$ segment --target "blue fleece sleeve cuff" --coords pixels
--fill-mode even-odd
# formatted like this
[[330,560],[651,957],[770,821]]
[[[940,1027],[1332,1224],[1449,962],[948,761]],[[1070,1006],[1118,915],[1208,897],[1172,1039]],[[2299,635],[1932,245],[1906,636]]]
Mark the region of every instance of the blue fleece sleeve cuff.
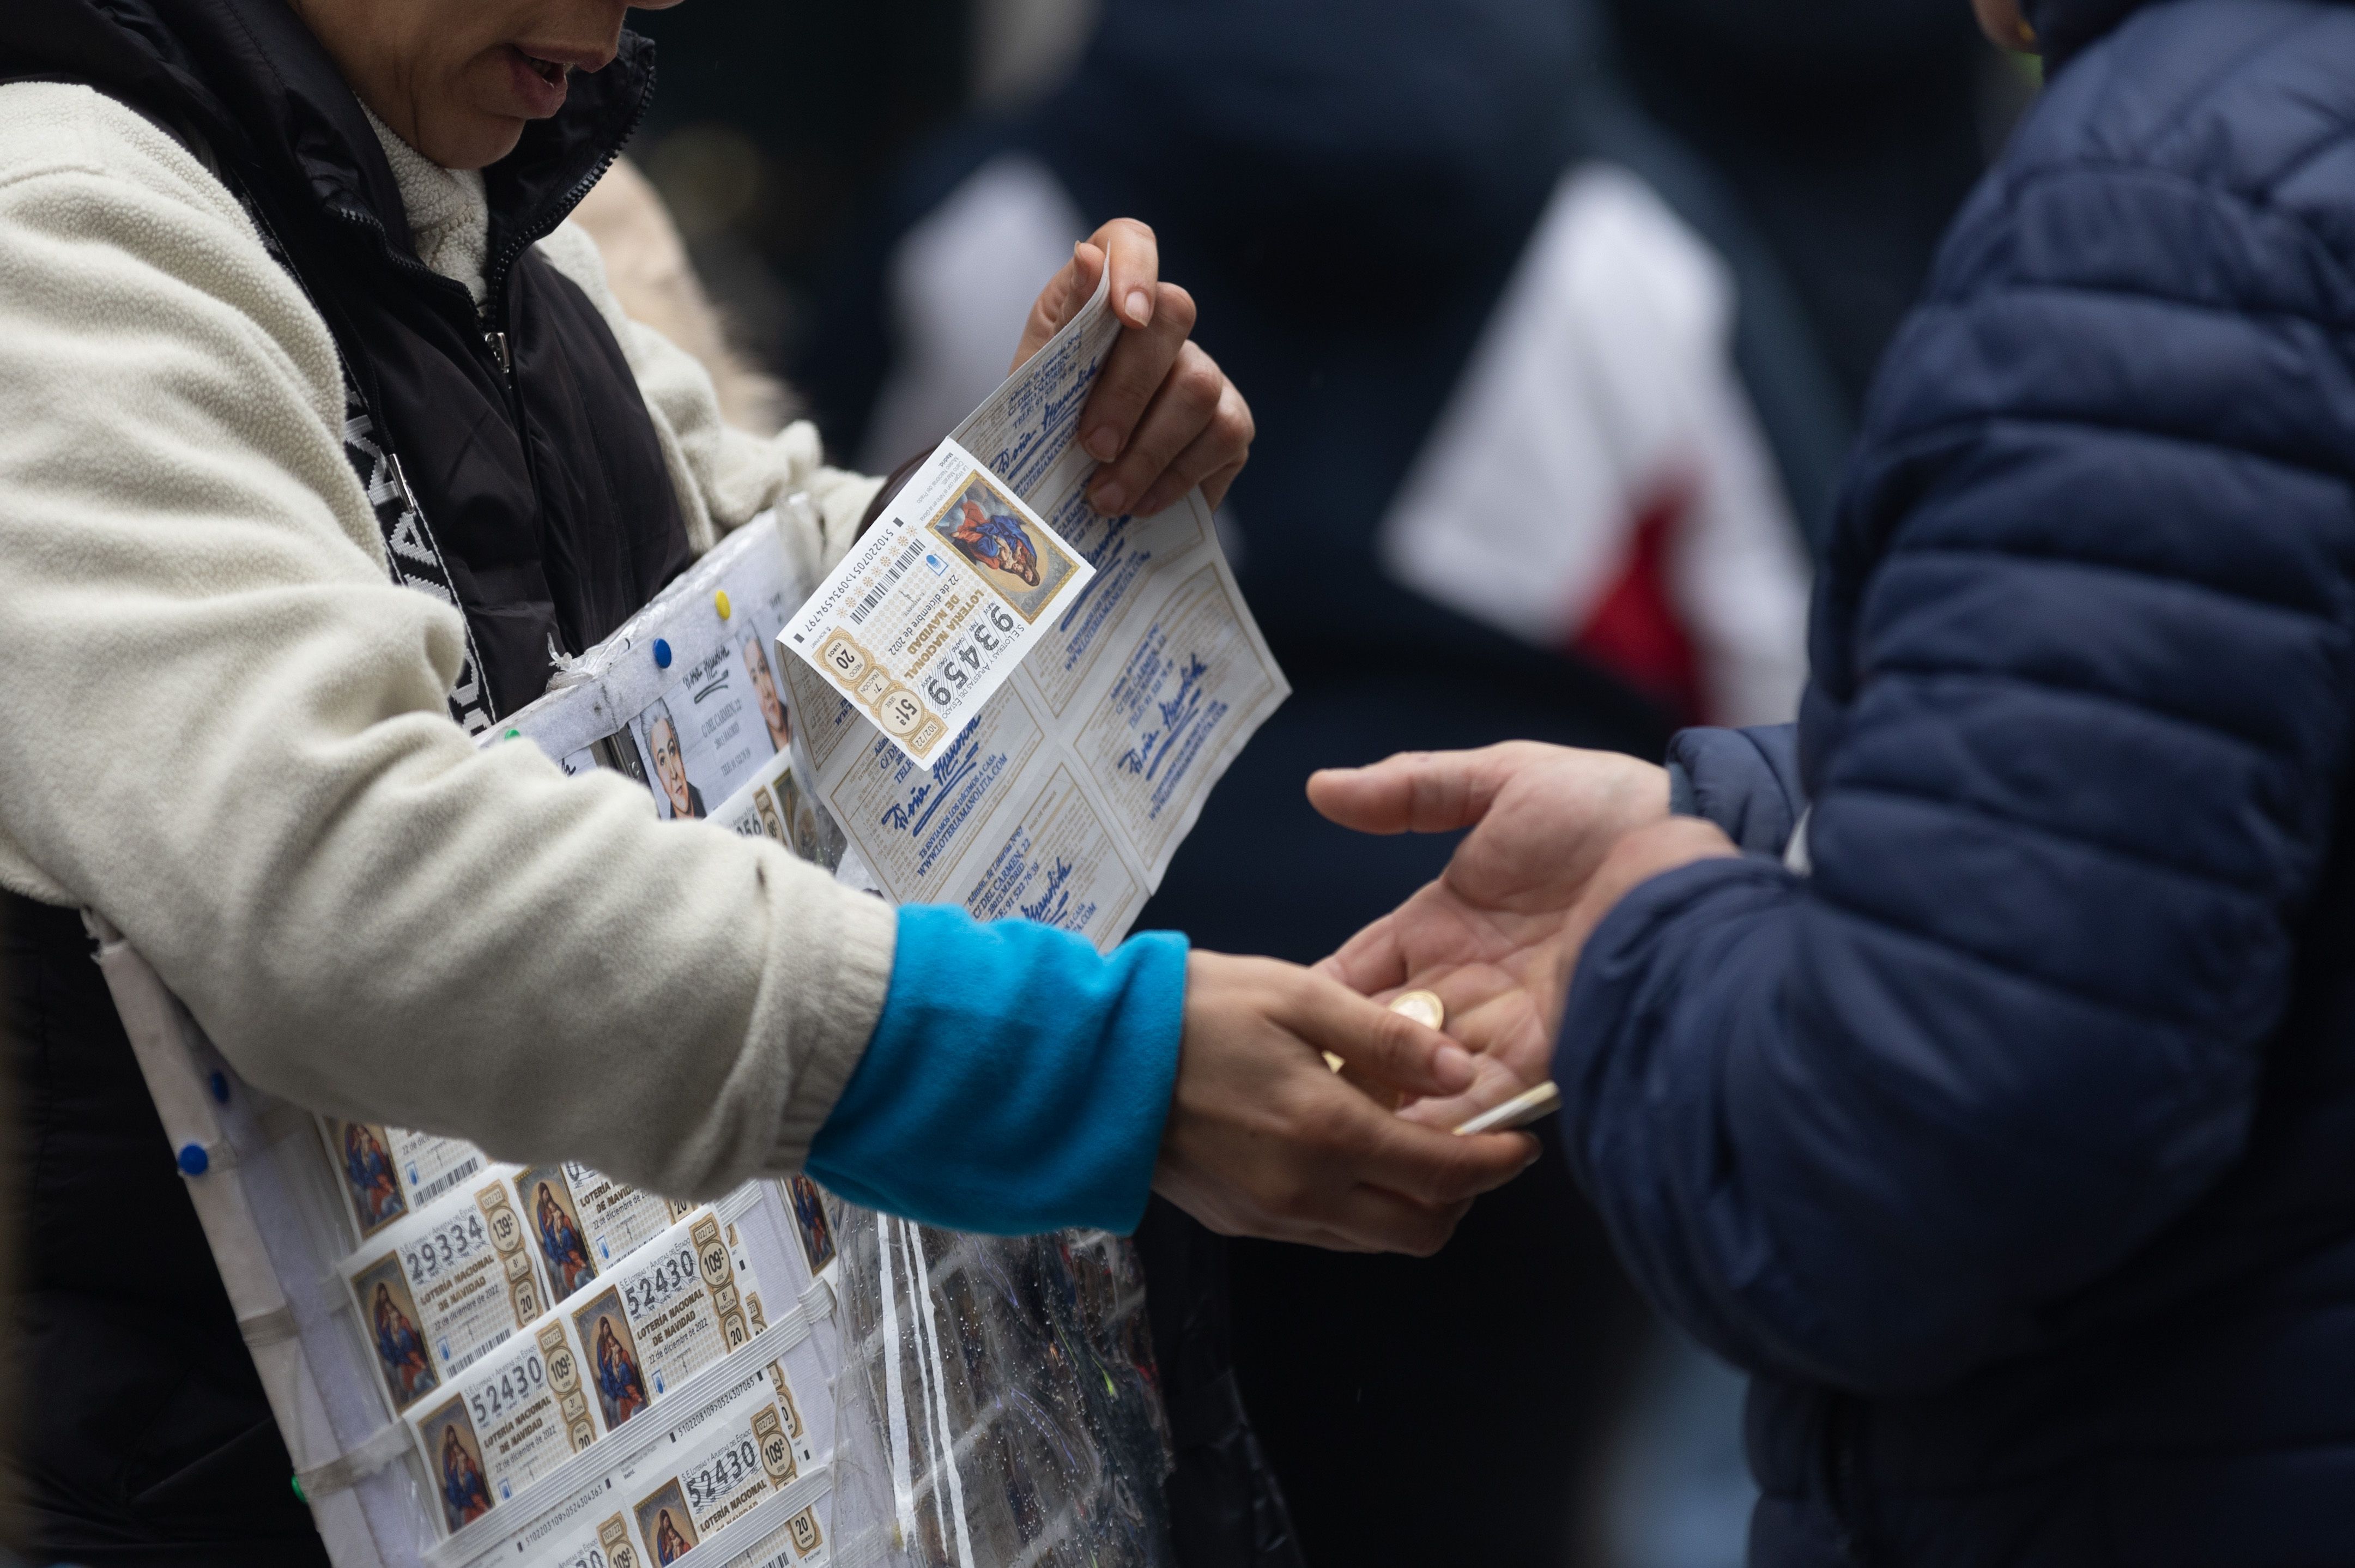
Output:
[[1142,933],[1104,956],[1080,935],[1022,921],[980,923],[953,906],[902,906],[898,914],[898,945],[884,1008],[864,1057],[813,1143],[807,1171],[848,1200],[949,1229],[1021,1235],[1075,1226],[1132,1232],[1143,1215],[1174,1085],[1185,996],[1187,940],[1178,933]]

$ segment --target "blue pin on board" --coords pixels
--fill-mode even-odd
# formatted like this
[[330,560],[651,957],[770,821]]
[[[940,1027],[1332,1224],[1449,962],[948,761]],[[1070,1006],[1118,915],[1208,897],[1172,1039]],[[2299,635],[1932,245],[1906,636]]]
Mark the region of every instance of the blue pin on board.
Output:
[[189,1143],[182,1147],[177,1153],[176,1163],[179,1169],[185,1176],[193,1178],[204,1176],[210,1166],[208,1153],[200,1144]]
[[666,639],[656,638],[653,645],[654,658],[658,668],[666,669],[671,666],[673,655],[670,646]]

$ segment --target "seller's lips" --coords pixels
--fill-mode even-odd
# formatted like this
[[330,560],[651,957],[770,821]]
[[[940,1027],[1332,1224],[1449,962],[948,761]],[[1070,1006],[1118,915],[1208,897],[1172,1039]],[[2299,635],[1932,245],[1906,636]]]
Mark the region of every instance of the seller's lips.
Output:
[[507,48],[511,79],[528,118],[546,118],[559,111],[568,94],[570,74],[574,68],[594,70],[600,69],[611,59],[609,52],[578,50],[536,45],[529,47],[511,45]]

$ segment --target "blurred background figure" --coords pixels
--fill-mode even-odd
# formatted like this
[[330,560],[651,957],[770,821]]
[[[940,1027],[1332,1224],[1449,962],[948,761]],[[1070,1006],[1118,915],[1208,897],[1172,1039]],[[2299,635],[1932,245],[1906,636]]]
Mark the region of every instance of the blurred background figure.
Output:
[[[2022,94],[1943,0],[1838,0],[1844,26],[1781,0],[707,0],[639,22],[662,43],[663,87],[640,155],[678,220],[673,231],[621,175],[583,219],[635,235],[645,287],[677,289],[681,240],[751,360],[719,375],[755,417],[773,418],[779,367],[843,457],[881,472],[930,447],[996,384],[1039,275],[1109,214],[1145,218],[1202,305],[1204,344],[1251,398],[1263,438],[1219,519],[1231,559],[1296,693],[1230,774],[1144,919],[1219,946],[1314,960],[1438,869],[1451,840],[1355,840],[1306,808],[1301,784],[1313,767],[1518,735],[1656,755],[1678,723],[1787,718],[1800,680],[1807,556],[1870,367],[1926,268],[1934,239]],[[1188,1484],[1232,1520],[1218,1562],[1389,1564],[1444,1552],[1486,1563],[1696,1568],[1740,1562],[1750,1490],[1740,1463],[1738,1380],[1652,1327],[1550,1146],[1545,1168],[1479,1206],[1439,1260],[1358,1259],[1215,1240],[1170,1211],[1147,1221],[1157,1308],[1156,1332]]]
[[2026,103],[2031,79],[1983,44],[1967,7],[1937,0],[1606,0],[1630,85],[1644,109],[1711,165],[1791,276],[1806,319],[1849,403],[1859,401],[1882,348],[1915,294],[1948,219]]

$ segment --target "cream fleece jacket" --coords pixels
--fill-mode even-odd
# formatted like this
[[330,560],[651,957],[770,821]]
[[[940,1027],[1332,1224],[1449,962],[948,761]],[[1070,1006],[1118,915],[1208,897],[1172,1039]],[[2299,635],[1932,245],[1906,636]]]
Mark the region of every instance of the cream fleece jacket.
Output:
[[[443,707],[463,645],[457,613],[388,580],[375,519],[343,453],[340,369],[325,325],[264,250],[234,197],[185,150],[131,112],[83,88],[27,82],[0,88],[0,883],[49,903],[95,908],[128,935],[249,1081],[320,1111],[464,1136],[506,1158],[574,1157],[676,1197],[719,1191],[756,1172],[795,1169],[864,1050],[889,985],[894,916],[767,842],[654,818],[642,788],[613,775],[569,780],[528,746],[475,749]],[[875,483],[826,470],[806,424],[763,442],[721,426],[709,379],[690,357],[619,315],[587,237],[564,230],[545,250],[606,312],[639,379],[698,546],[797,486],[817,498],[831,539],[794,541],[813,571],[845,543]],[[429,218],[436,265],[464,274],[464,202]]]

